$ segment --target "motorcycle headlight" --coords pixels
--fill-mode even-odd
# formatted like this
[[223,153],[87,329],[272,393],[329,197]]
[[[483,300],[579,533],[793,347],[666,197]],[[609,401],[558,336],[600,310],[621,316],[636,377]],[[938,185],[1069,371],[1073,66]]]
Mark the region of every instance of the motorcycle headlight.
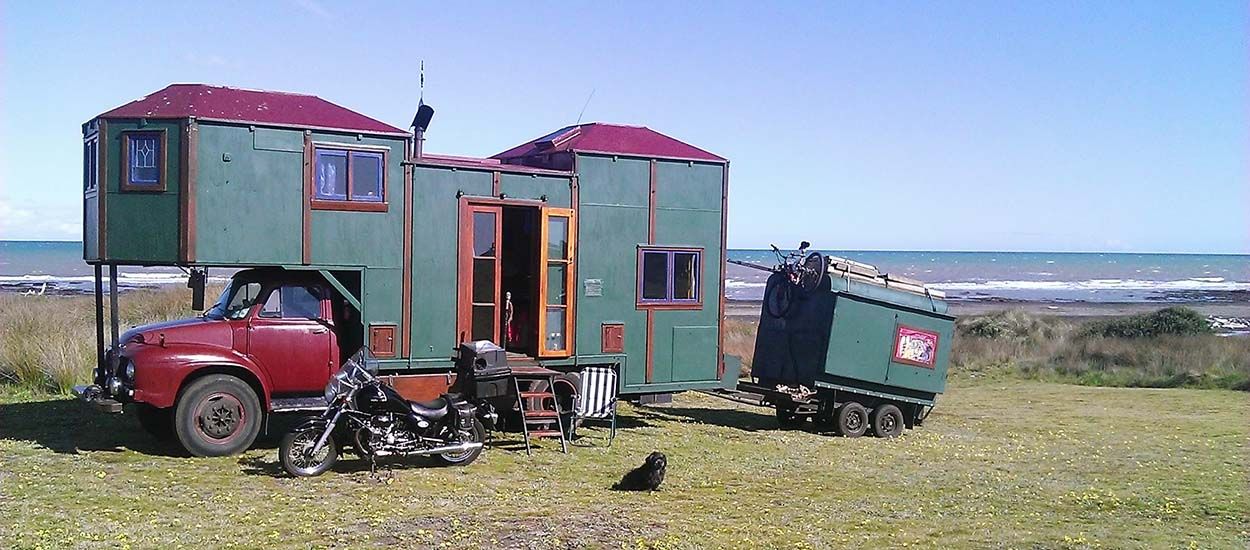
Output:
[[124,376],[127,380],[134,381],[135,379],[135,366],[133,362],[128,361],[125,366],[123,372],[124,372]]

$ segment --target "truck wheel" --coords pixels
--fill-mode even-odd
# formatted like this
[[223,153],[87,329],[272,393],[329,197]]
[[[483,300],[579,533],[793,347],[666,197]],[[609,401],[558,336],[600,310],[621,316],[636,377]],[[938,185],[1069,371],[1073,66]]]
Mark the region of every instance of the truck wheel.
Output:
[[835,429],[841,436],[853,438],[862,436],[866,432],[869,423],[867,411],[863,405],[853,401],[846,403],[839,407],[836,413],[836,422]]
[[216,374],[197,379],[185,388],[178,400],[174,417],[174,426],[179,440],[187,451],[195,456],[225,456],[239,453],[248,448],[254,440],[260,430],[263,411],[255,393],[249,385],[238,378],[230,375]]
[[171,409],[158,408],[145,403],[138,406],[136,415],[142,428],[156,439],[162,441],[167,441],[174,437],[173,413]]
[[902,413],[898,407],[892,404],[884,404],[875,408],[872,414],[872,426],[874,434],[878,437],[887,438],[892,438],[901,435],[904,429],[904,421]]

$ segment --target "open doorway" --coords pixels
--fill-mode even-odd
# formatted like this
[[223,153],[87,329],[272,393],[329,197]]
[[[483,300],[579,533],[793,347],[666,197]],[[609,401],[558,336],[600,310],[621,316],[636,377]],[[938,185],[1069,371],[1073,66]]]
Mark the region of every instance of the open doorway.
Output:
[[505,206],[502,210],[502,244],[500,257],[501,265],[501,291],[504,299],[501,318],[501,345],[508,351],[536,357],[538,336],[537,318],[539,291],[539,256],[540,222],[539,209],[531,207]]
[[458,271],[458,312],[457,333],[459,341],[491,340],[510,352],[533,357],[565,357],[571,353],[573,249],[573,211],[534,204],[466,201],[462,203]]

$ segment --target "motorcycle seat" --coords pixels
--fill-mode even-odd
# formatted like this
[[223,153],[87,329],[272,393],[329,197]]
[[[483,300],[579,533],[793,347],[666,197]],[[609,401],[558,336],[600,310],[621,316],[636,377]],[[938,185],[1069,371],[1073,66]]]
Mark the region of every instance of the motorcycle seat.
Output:
[[449,409],[447,401],[441,397],[433,400],[421,402],[415,401],[409,401],[410,407],[413,413],[429,420],[438,420],[442,418],[447,414]]

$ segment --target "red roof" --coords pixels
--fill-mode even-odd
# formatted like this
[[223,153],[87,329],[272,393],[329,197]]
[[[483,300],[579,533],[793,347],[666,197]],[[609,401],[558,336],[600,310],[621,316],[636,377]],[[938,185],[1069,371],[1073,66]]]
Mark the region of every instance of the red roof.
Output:
[[579,125],[569,126],[496,155],[491,158],[511,159],[562,151],[574,151],[625,155],[655,158],[674,158],[725,163],[726,159],[645,127],[600,123],[588,123]]
[[505,164],[499,159],[493,158],[481,158],[439,154],[424,153],[414,161],[418,164],[426,164],[453,167],[534,174],[568,176],[573,175],[568,171],[546,169],[521,165]]
[[314,96],[284,92],[254,90],[199,84],[173,84],[163,89],[104,113],[98,118],[126,118],[177,119],[191,117],[262,124],[292,125],[302,127],[336,129],[367,133],[406,134],[405,130],[400,129]]

